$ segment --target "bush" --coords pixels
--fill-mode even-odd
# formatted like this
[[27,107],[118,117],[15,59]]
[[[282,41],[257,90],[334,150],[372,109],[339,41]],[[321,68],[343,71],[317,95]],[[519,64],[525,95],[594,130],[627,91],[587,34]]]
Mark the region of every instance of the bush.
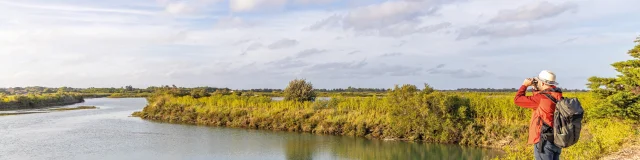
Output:
[[311,83],[309,83],[304,79],[296,79],[291,81],[284,91],[284,100],[287,101],[297,101],[301,102],[306,101],[311,101],[315,100],[316,96],[316,94]]

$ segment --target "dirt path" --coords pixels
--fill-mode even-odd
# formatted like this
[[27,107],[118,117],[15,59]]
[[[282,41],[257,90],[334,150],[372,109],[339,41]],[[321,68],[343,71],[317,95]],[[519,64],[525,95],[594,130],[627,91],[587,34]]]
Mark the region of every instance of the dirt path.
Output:
[[603,160],[640,160],[640,145],[634,145],[632,146],[623,148],[623,149],[619,151],[609,155],[602,158],[600,159]]

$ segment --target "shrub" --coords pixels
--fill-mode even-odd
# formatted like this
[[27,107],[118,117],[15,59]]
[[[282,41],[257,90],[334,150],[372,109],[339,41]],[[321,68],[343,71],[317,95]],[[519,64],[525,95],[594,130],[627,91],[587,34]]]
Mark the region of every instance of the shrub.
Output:
[[284,100],[287,101],[297,101],[301,102],[306,101],[311,101],[315,100],[316,96],[316,94],[311,83],[308,82],[304,79],[296,79],[291,81],[284,91]]

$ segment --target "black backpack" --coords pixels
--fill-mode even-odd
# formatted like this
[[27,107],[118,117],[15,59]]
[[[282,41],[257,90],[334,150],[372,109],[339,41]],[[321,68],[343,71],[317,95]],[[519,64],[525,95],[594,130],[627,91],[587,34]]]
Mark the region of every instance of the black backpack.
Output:
[[582,126],[582,122],[584,111],[578,99],[576,98],[567,98],[563,97],[559,101],[550,95],[545,93],[544,95],[556,104],[556,108],[553,117],[554,122],[552,127],[553,131],[553,136],[549,135],[544,137],[548,140],[553,142],[557,146],[561,148],[566,148],[573,145],[578,142]]

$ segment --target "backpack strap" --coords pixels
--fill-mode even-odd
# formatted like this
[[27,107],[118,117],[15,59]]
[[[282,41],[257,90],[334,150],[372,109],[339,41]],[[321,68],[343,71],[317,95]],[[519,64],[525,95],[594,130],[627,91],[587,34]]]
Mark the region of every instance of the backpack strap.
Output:
[[547,93],[540,93],[542,94],[552,101],[554,104],[557,104],[558,100],[554,98],[554,97]]

